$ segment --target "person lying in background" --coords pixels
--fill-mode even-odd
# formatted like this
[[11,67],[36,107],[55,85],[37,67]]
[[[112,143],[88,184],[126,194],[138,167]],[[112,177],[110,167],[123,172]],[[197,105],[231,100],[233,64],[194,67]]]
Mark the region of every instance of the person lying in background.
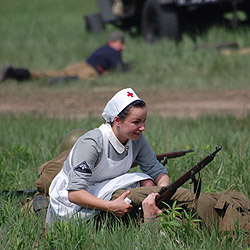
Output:
[[122,57],[122,52],[125,48],[125,37],[123,32],[115,31],[110,33],[107,40],[107,43],[103,46],[94,51],[86,61],[80,62],[74,63],[76,64],[69,65],[62,69],[56,71],[52,70],[48,70],[44,71],[39,70],[16,67],[9,65],[4,65],[0,73],[0,83],[8,79],[14,79],[18,81],[23,81],[33,79],[44,78],[48,78],[51,84],[56,83],[60,81],[75,80],[80,79],[94,79],[102,75],[106,75],[111,71],[121,70],[125,72],[130,70],[131,65],[123,62]]

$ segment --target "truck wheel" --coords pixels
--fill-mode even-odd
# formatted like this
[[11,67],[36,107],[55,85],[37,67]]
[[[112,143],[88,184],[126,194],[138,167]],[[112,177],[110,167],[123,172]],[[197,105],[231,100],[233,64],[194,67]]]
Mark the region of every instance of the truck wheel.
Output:
[[154,42],[160,38],[167,37],[174,40],[178,40],[180,37],[180,22],[177,10],[174,9],[174,7],[168,6],[165,7],[160,4],[158,0],[147,0],[143,7],[142,11],[141,26],[142,34],[145,40],[149,42]]
[[96,14],[93,14],[85,16],[86,29],[91,32],[95,33],[99,33],[105,30],[105,26],[103,22],[100,14],[98,13],[94,13]]

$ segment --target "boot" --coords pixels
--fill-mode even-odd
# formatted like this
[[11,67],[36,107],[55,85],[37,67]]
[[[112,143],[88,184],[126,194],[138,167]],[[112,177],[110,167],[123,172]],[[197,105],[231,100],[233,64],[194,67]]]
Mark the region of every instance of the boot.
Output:
[[0,73],[0,83],[1,83],[7,79],[9,78],[9,72],[11,68],[11,66],[9,65],[4,65],[2,68],[1,72]]
[[30,79],[30,73],[27,69],[19,68],[15,68],[9,65],[5,66],[4,66],[0,74],[0,82],[2,82],[8,79],[14,79],[18,81],[22,81],[25,80]]

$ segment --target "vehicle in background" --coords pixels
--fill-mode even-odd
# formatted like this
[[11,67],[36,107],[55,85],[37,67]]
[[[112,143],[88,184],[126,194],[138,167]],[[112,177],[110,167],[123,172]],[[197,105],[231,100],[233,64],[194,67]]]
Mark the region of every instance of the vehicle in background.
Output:
[[120,29],[129,31],[134,30],[143,36],[146,41],[153,42],[161,38],[166,37],[175,40],[179,40],[183,31],[191,24],[193,29],[197,28],[208,21],[222,20],[226,13],[232,13],[231,26],[236,27],[238,23],[238,18],[237,13],[240,11],[244,12],[249,20],[250,14],[250,0],[96,0],[97,5],[101,12],[85,16],[85,21],[87,30],[96,33],[101,32],[105,29],[105,25],[109,23],[114,25]]

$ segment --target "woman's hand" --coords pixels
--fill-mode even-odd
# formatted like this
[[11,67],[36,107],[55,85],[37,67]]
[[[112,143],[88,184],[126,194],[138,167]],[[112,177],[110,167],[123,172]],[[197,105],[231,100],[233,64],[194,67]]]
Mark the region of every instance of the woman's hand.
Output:
[[149,221],[155,219],[155,217],[161,213],[162,213],[162,209],[161,211],[156,205],[155,200],[158,194],[159,193],[151,193],[143,200],[142,205],[144,220],[145,221]]
[[114,200],[108,202],[107,207],[108,211],[112,212],[114,214],[118,217],[122,217],[126,214],[131,211],[133,206],[129,204],[128,204],[124,201],[127,196],[129,195],[130,191],[125,191],[121,196]]
[[124,192],[121,196],[114,200],[110,201],[104,200],[97,198],[91,194],[84,190],[81,190],[77,191],[69,191],[69,192],[68,196],[70,201],[80,206],[92,209],[95,209],[103,211],[107,211],[111,212],[117,216],[120,217],[124,216],[127,213],[131,211],[133,206],[129,204],[128,204],[124,201],[127,196],[129,195],[130,191],[128,191]]

